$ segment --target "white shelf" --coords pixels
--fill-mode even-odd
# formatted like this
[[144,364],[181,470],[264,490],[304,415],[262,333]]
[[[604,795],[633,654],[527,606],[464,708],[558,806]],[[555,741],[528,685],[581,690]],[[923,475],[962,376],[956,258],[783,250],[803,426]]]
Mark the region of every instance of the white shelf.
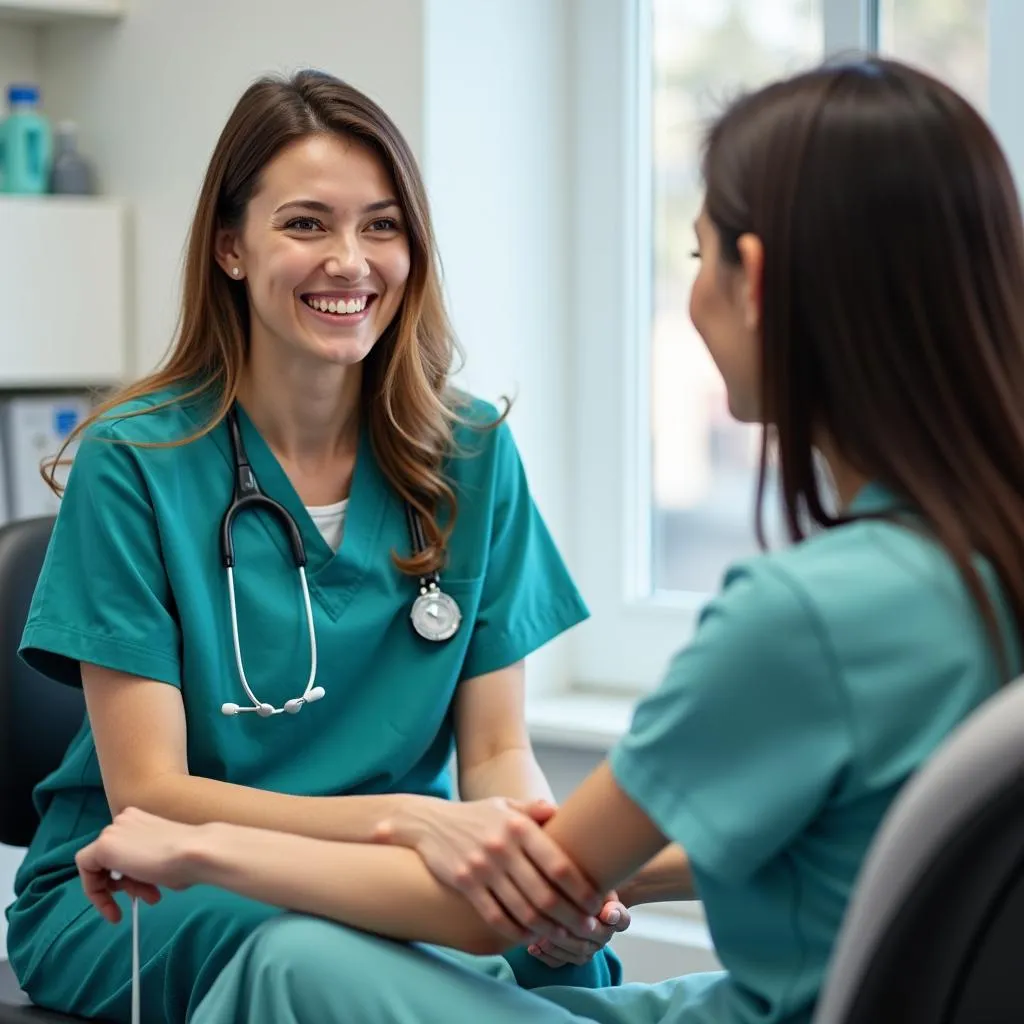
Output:
[[6,20],[21,24],[49,24],[57,21],[89,19],[110,20],[121,18],[125,14],[126,0],[0,0],[0,21]]
[[28,197],[1,195],[0,200],[0,389],[93,386],[122,381],[127,370],[127,209],[121,201],[107,198],[50,196]]

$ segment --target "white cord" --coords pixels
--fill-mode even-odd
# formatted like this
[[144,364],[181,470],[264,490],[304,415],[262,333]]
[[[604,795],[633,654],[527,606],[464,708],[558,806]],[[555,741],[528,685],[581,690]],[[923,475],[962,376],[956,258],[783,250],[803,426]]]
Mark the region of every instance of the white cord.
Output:
[[226,570],[227,577],[232,638],[236,666],[241,684],[252,706],[247,708],[240,708],[237,704],[227,703],[222,706],[222,713],[229,714],[257,711],[262,717],[297,712],[303,704],[315,702],[324,696],[323,689],[315,686],[317,671],[317,645],[314,619],[307,579],[304,566],[298,567],[307,626],[310,651],[310,670],[306,685],[301,697],[289,700],[283,708],[276,708],[271,705],[262,703],[256,696],[249,683],[245,672],[239,634],[233,568],[229,565]]
[[136,897],[131,897],[132,926],[132,983],[131,1006],[131,1024],[141,1024],[140,995],[140,966],[139,943],[139,918],[138,901]]
[[237,612],[233,573],[232,566],[227,566],[227,574],[233,645],[237,669],[244,690],[254,708],[258,708],[260,704],[251,689],[245,674],[241,651],[237,618]]
[[[132,968],[131,1011],[131,1024],[141,1024],[140,991],[139,918],[137,897],[130,897],[132,926]],[[120,871],[111,871],[111,878],[115,881],[119,881],[124,877]]]
[[300,566],[299,572],[307,620],[311,661],[309,677],[302,698],[307,698],[314,687],[317,671],[317,651],[316,634],[307,579],[304,567]]

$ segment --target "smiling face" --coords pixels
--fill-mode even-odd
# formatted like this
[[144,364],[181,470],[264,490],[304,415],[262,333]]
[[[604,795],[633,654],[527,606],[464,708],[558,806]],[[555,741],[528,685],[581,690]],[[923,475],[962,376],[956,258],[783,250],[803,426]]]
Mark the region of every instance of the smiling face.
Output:
[[399,311],[410,271],[410,248],[394,183],[379,156],[359,142],[327,133],[305,137],[282,150],[265,168],[239,229],[218,232],[215,257],[231,280],[244,281],[249,300],[252,349],[272,347],[294,356],[337,365],[353,365],[362,362]]

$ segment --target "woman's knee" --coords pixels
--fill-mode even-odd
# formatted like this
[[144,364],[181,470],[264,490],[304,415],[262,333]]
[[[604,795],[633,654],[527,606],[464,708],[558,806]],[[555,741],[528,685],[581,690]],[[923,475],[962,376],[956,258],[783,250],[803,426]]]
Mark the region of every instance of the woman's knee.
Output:
[[[279,909],[222,890],[198,887],[169,895],[174,902],[174,939],[168,944],[166,970],[169,976],[186,982],[189,1011],[198,1005],[221,973],[238,953],[247,939],[269,920],[282,915]],[[142,930],[147,926],[143,917]]]
[[253,967],[303,978],[318,978],[331,973],[336,984],[339,972],[359,971],[366,964],[379,957],[387,941],[320,918],[296,914],[282,914],[258,925],[247,942],[247,958]]
[[257,926],[195,1013],[192,1024],[224,1024],[241,1020],[268,1019],[280,1024],[315,1021],[319,1024],[393,1019],[395,1006],[413,1005],[422,986],[416,967],[421,960],[428,961],[435,971],[443,968],[444,962],[417,948],[373,936],[322,919],[297,915],[284,915]]
[[328,1009],[337,1004],[341,993],[346,993],[345,1001],[351,1010],[369,996],[365,989],[394,974],[394,960],[401,948],[387,941],[322,919],[300,915],[286,914],[262,923],[249,938],[230,969],[244,994],[235,994],[234,999],[266,1005],[269,999],[276,1007],[281,1020],[301,1019],[334,1020]]

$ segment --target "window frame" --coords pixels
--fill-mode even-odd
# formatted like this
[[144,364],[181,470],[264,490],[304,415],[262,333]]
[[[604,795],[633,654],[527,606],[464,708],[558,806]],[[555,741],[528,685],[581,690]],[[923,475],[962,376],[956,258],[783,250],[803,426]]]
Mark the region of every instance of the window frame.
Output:
[[[573,566],[593,616],[573,636],[573,679],[575,689],[639,693],[655,686],[671,656],[691,638],[700,610],[711,594],[687,592],[651,594],[651,485],[650,392],[652,260],[651,211],[651,76],[643,72],[651,66],[651,0],[576,0],[571,64],[574,186],[571,211],[574,260],[572,371],[576,389],[573,425],[577,457],[573,473]],[[824,53],[877,50],[879,0],[822,0]],[[990,7],[1012,6],[1013,0],[989,0]]]

